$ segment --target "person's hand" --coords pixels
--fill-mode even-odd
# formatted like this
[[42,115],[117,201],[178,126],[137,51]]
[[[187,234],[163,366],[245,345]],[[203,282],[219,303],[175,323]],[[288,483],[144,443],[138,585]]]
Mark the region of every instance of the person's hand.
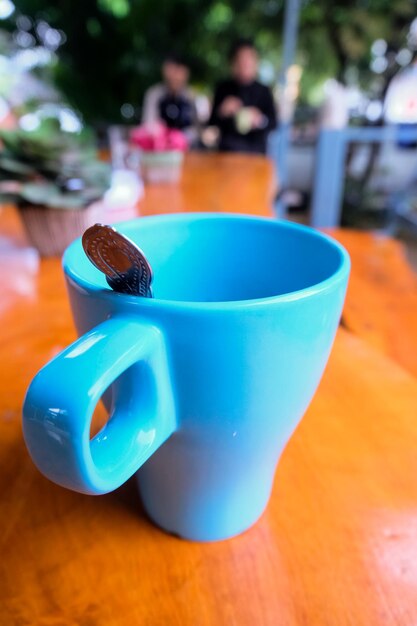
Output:
[[251,124],[251,128],[254,129],[259,129],[264,127],[265,125],[265,115],[256,107],[249,107],[247,108],[249,115],[250,113]]
[[232,117],[241,109],[242,105],[242,101],[238,98],[234,96],[227,96],[223,101],[219,108],[219,112],[220,116],[225,117]]

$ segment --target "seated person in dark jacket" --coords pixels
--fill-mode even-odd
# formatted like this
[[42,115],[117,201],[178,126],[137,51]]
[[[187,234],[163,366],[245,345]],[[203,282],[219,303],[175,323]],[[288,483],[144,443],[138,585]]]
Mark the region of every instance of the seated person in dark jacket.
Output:
[[143,107],[142,124],[151,125],[156,122],[162,122],[169,128],[179,129],[186,134],[190,144],[194,143],[198,135],[198,125],[194,94],[188,84],[190,72],[187,60],[175,53],[166,55],[162,67],[163,82],[149,88],[145,94]]
[[249,40],[239,40],[232,48],[230,56],[232,77],[217,85],[209,125],[218,126],[220,133],[219,149],[225,151],[236,151],[265,154],[266,150],[268,133],[277,126],[276,111],[271,90],[256,80],[258,69],[258,55],[253,43]]

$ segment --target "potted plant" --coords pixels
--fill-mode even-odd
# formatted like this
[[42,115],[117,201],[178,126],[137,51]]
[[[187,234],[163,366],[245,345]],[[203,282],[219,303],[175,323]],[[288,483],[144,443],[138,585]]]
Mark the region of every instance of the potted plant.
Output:
[[145,182],[154,183],[174,183],[179,181],[182,172],[183,156],[188,146],[187,138],[183,132],[179,130],[169,128],[159,123],[148,126],[143,125],[136,128],[131,131],[130,139],[133,145],[141,149],[141,166],[142,176]]
[[6,202],[16,204],[30,242],[37,248],[42,256],[60,255],[71,241],[82,234],[87,227],[100,220],[103,209],[102,203],[98,202],[103,196],[109,186],[110,174],[109,165],[97,159],[94,143],[90,134],[86,131],[79,133],[62,132],[56,119],[49,119],[41,122],[35,130],[27,131],[20,129],[0,130],[0,204]]

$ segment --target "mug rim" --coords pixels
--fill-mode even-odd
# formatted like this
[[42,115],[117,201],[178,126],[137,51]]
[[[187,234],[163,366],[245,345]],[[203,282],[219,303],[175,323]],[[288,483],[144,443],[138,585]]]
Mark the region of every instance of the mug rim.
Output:
[[325,293],[336,287],[349,276],[351,262],[348,252],[338,241],[326,234],[313,228],[285,220],[252,215],[229,213],[191,212],[171,213],[137,217],[129,220],[112,224],[123,232],[123,228],[129,227],[138,222],[147,221],[156,223],[170,221],[174,222],[204,220],[238,221],[270,223],[273,227],[301,232],[305,235],[319,240],[326,243],[335,249],[340,257],[340,261],[336,270],[327,278],[304,288],[280,294],[254,299],[222,301],[186,301],[170,299],[147,298],[115,292],[110,288],[104,288],[84,278],[76,269],[76,256],[81,245],[81,236],[73,241],[65,250],[62,259],[62,264],[65,276],[78,286],[85,290],[90,295],[98,294],[103,298],[135,306],[139,304],[143,307],[185,310],[193,310],[222,311],[253,308],[267,305],[288,303],[301,300]]

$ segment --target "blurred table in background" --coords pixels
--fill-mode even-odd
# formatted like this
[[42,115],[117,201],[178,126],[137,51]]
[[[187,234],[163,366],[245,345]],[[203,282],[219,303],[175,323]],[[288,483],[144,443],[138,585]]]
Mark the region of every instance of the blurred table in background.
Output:
[[226,153],[206,153],[192,152],[186,154],[182,179],[178,185],[147,185],[144,199],[140,202],[140,212],[144,214],[198,211],[245,213],[268,216],[273,216],[273,201],[278,189],[274,171],[274,164],[263,156]]
[[[39,367],[75,338],[59,259],[42,260],[39,266],[28,250],[15,211],[11,207],[0,212],[0,319],[2,327],[0,358],[0,622],[12,626],[126,626],[317,626],[415,626],[417,622],[417,419],[417,335],[416,278],[407,265],[399,243],[373,234],[339,230],[332,233],[347,246],[352,258],[352,274],[343,319],[329,364],[314,400],[280,461],[269,508],[256,526],[238,538],[215,544],[190,543],[165,534],[146,520],[132,479],[114,493],[96,499],[67,491],[47,481],[36,471],[25,450],[21,435],[20,414],[24,391]],[[234,210],[270,216],[274,173],[266,161],[235,156],[191,155],[180,187],[150,187],[140,209],[144,214],[180,210]]]

